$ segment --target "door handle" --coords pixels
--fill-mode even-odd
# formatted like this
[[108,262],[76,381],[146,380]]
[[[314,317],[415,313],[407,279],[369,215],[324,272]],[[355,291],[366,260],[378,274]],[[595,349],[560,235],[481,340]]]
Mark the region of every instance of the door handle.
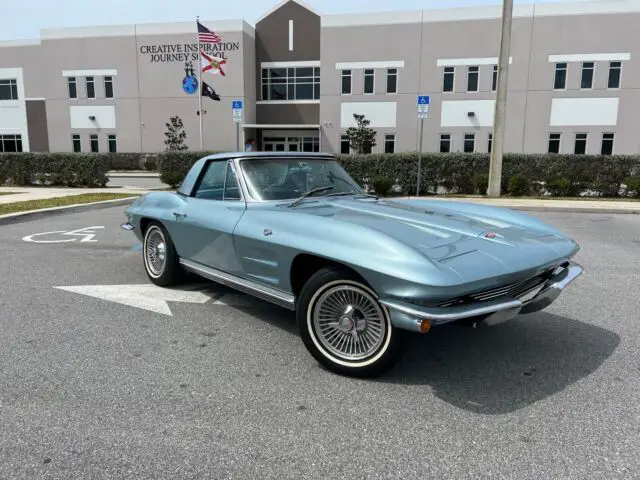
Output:
[[187,214],[185,213],[173,212],[173,215],[177,217],[175,218],[186,218],[187,216]]

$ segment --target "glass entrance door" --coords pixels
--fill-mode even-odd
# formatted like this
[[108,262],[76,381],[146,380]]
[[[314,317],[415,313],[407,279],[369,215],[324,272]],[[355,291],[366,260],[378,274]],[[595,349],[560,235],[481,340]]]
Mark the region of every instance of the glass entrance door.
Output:
[[295,137],[291,136],[281,137],[273,137],[264,137],[263,142],[263,147],[264,151],[275,151],[280,152],[284,151],[291,152],[319,152],[319,139],[317,136],[309,137]]

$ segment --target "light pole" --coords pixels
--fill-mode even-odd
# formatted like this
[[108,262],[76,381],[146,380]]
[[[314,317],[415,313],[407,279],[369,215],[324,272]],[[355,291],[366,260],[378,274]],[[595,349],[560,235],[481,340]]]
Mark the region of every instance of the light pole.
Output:
[[498,80],[494,118],[494,126],[490,166],[488,189],[487,194],[491,197],[499,197],[501,193],[502,166],[506,120],[508,78],[512,24],[513,0],[503,0],[502,27],[500,53],[498,73]]

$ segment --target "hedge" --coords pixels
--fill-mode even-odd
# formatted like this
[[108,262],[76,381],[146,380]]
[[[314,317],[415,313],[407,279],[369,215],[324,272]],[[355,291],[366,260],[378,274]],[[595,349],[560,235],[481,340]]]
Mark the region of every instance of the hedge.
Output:
[[90,188],[106,186],[108,180],[107,173],[109,169],[108,164],[105,160],[104,155],[98,154],[37,153],[1,153],[0,158],[0,185],[5,184],[21,186],[38,185],[73,187],[86,187]]
[[[580,155],[518,154],[507,153],[504,157],[502,191],[515,196],[526,195],[541,195],[564,196],[594,195],[610,197],[623,196],[640,197],[640,155],[618,155],[612,156]],[[193,164],[202,157],[220,152],[180,151],[150,154],[128,153],[10,153],[0,154],[0,184],[27,185],[42,184],[79,187],[101,187],[106,185],[108,170],[158,170],[164,183],[173,187],[179,184]],[[441,153],[426,153],[422,155],[421,195],[448,194],[485,194],[488,182],[489,154]],[[399,194],[416,194],[418,158],[416,153],[398,153],[394,154],[338,155],[337,159],[358,183],[369,190],[384,192],[393,191]]]

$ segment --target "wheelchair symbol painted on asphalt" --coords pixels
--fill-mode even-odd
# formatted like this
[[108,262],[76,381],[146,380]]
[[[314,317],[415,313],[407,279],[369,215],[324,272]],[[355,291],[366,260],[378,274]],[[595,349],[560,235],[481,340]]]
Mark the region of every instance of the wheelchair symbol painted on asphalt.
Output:
[[[94,238],[96,234],[96,230],[106,228],[103,226],[92,226],[70,231],[52,231],[28,235],[22,238],[22,241],[36,243],[63,243],[80,241],[80,243],[93,242],[98,242]],[[65,236],[71,238],[57,238],[41,239],[46,236],[50,237],[55,236],[61,237]]]

